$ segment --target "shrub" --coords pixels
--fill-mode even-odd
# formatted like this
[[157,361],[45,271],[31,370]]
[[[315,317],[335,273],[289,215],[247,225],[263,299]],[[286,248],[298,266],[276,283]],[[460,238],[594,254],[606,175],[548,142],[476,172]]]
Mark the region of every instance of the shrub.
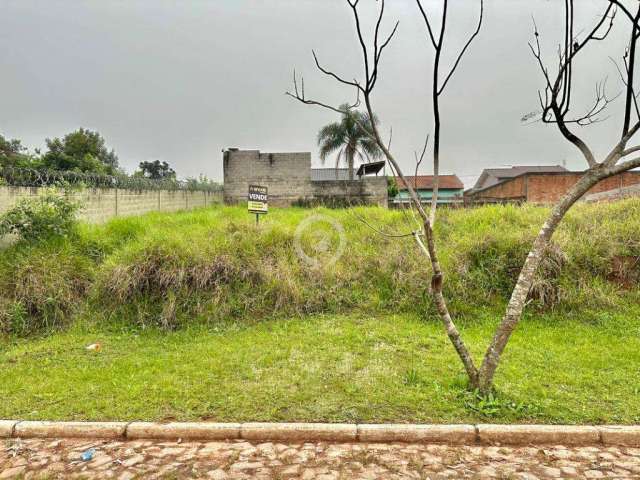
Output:
[[75,227],[76,221],[75,215],[79,208],[79,204],[66,196],[60,196],[52,192],[48,192],[43,195],[35,198],[22,199],[12,208],[0,217],[0,236],[10,234],[17,235],[20,239],[30,242],[57,236],[67,237]]
[[[466,252],[468,270],[465,277],[480,287],[480,293],[497,294],[504,298],[508,298],[516,284],[523,263],[527,255],[533,239],[522,235],[514,237],[502,233],[499,237],[488,237],[480,240],[478,245]],[[535,301],[538,307],[553,307],[559,303],[561,295],[559,282],[563,267],[567,261],[566,256],[557,244],[553,243],[545,251],[543,259],[536,273],[528,299]]]
[[17,301],[11,301],[0,297],[0,334],[6,334],[25,335],[30,331],[29,324],[28,315],[23,305]]
[[90,260],[78,254],[74,248],[63,241],[49,241],[37,245],[19,244],[9,249],[0,263],[0,332],[21,335],[50,330],[61,327],[68,323],[73,313],[82,306],[92,283],[93,271]]

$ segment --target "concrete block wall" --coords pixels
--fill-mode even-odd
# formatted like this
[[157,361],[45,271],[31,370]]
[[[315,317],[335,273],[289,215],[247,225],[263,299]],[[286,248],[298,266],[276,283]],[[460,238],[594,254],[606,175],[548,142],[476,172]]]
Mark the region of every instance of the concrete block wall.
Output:
[[147,212],[159,210],[159,202],[158,204],[159,191],[120,190],[117,190],[117,216],[128,216],[139,215]]
[[306,198],[312,195],[311,182],[311,156],[310,152],[286,153],[262,153],[257,150],[229,150],[224,153],[223,161],[224,179],[224,203],[229,204],[237,204],[247,201],[248,189],[249,184],[257,184],[268,187],[269,199],[269,204],[275,206],[287,206],[301,198]]
[[385,177],[366,177],[361,180],[347,181],[323,181],[311,182],[314,199],[322,203],[323,202],[330,204],[336,201],[355,202],[370,205],[375,205],[384,207],[388,207],[388,198],[387,181]]
[[81,214],[83,220],[93,223],[102,223],[117,215],[116,204],[118,193],[116,189],[89,189],[81,191],[70,193],[73,198],[80,202],[83,207]]
[[[127,216],[138,215],[154,211],[161,211],[168,212],[191,209],[222,203],[222,192],[147,190],[99,189],[86,189],[67,193],[82,204],[82,209],[79,215],[80,219],[93,223],[101,223],[117,216]],[[0,214],[4,213],[15,205],[20,199],[37,197],[45,193],[46,189],[31,187],[18,187],[0,186]]]
[[21,199],[26,197],[30,197],[37,194],[38,189],[25,187],[0,187],[0,214],[4,213],[12,207],[16,203]]
[[388,207],[388,184],[386,176],[378,176],[376,177],[367,177],[362,180],[363,188],[363,195],[368,199],[367,203],[371,205],[377,205],[381,207]]
[[186,192],[180,191],[160,191],[159,194],[159,210],[166,212],[173,212],[188,209],[188,200],[185,195]]
[[289,206],[298,201],[321,201],[326,199],[332,202],[338,199],[357,198],[364,203],[387,206],[387,183],[385,177],[367,177],[362,180],[311,182],[311,152],[285,153],[262,153],[257,150],[241,150],[231,149],[224,152],[223,159],[224,181],[224,204],[241,204],[247,202],[248,188],[251,183],[268,187],[269,205],[279,207]]

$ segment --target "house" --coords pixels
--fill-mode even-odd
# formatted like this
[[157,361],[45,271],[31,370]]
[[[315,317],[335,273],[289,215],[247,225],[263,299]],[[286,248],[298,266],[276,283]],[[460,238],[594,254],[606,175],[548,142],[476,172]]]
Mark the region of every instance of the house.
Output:
[[472,190],[481,190],[495,185],[504,181],[512,179],[525,173],[547,173],[566,172],[568,170],[562,166],[557,165],[553,166],[514,166],[507,168],[493,168],[484,170],[476,182]]
[[[470,189],[464,193],[464,200],[467,205],[495,203],[522,203],[527,202],[543,204],[556,203],[583,176],[584,172],[568,171],[559,167],[563,170],[550,171],[528,170],[511,177],[502,177],[491,174],[484,175],[485,171],[476,185],[481,187]],[[588,193],[591,194],[629,187],[640,183],[640,171],[630,171],[605,179],[593,187]],[[494,178],[500,178],[500,182],[494,183]],[[489,182],[488,186],[482,186],[485,182]],[[494,172],[501,169],[488,169]],[[497,173],[504,175],[501,171]]]
[[[440,175],[438,185],[438,205],[459,205],[463,203],[464,186],[460,179],[455,175]],[[406,181],[415,189],[423,203],[427,204],[431,202],[433,194],[433,187],[434,177],[430,175],[422,175],[418,176],[409,176],[405,177]],[[408,189],[400,177],[396,177],[396,183],[399,191],[395,198],[390,200],[391,204],[397,206],[410,203],[410,198]]]

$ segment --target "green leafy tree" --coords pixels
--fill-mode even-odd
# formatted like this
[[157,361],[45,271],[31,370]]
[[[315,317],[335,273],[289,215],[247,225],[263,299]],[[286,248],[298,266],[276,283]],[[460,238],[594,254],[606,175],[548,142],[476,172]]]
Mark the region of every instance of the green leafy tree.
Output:
[[[318,145],[320,149],[320,157],[323,164],[330,155],[337,152],[335,165],[337,169],[344,159],[349,171],[349,179],[353,181],[353,170],[356,157],[366,163],[381,157],[382,152],[374,139],[369,113],[349,109],[349,105],[342,105],[339,109],[344,111],[341,121],[329,124],[322,128],[318,135]],[[374,116],[373,123],[377,124],[378,120]]]
[[195,190],[206,190],[213,191],[222,189],[222,185],[220,183],[210,179],[204,174],[200,174],[198,178],[192,177],[186,178],[185,181],[188,189]]
[[138,174],[147,178],[154,180],[167,180],[176,178],[176,173],[170,166],[167,162],[160,162],[158,159],[152,162],[148,162],[144,161],[139,164],[140,171]]
[[118,172],[118,158],[114,151],[107,148],[104,138],[98,133],[84,128],[80,129],[66,135],[62,138],[46,139],[47,151],[42,158],[43,167],[53,170],[68,171],[113,175]]
[[390,176],[387,179],[388,198],[395,198],[399,193],[399,190],[395,177]]
[[38,164],[38,159],[34,157],[27,152],[27,148],[23,146],[20,140],[16,139],[7,140],[4,136],[0,135],[0,167],[37,168]]

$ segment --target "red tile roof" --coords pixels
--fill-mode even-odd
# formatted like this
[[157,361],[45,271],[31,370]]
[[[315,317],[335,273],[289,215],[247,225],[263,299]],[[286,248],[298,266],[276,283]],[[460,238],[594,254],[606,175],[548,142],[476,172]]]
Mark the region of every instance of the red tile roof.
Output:
[[[461,180],[455,175],[439,175],[439,189],[464,189],[464,186]],[[405,177],[406,180],[412,187],[416,184],[418,189],[433,189],[433,181],[434,177],[431,175],[421,175],[416,177],[410,176]],[[396,182],[400,190],[407,190],[406,186],[402,181],[400,177],[396,177]]]

